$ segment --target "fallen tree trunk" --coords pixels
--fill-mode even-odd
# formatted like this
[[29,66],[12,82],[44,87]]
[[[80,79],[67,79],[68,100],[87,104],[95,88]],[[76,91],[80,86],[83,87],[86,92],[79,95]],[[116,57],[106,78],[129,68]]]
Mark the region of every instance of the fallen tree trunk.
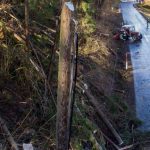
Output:
[[80,85],[79,88],[84,90],[83,91],[83,92],[88,98],[91,104],[95,107],[96,111],[102,119],[107,126],[108,128],[111,132],[117,141],[120,146],[121,144],[122,146],[123,142],[120,136],[114,128],[110,122],[101,110],[100,107],[99,103],[92,94],[90,90],[88,88],[86,84],[84,84],[84,88],[82,88]]

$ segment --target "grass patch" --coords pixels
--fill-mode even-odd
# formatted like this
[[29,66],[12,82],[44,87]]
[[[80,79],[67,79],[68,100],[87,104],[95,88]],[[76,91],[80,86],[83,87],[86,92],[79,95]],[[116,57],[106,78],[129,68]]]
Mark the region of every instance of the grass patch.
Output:
[[147,3],[139,4],[135,5],[137,6],[137,9],[145,19],[149,21],[150,19],[150,2],[145,2]]

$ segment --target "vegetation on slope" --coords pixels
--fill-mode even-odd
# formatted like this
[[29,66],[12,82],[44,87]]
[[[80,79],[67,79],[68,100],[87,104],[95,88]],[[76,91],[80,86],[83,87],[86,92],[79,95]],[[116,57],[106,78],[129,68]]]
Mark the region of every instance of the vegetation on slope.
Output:
[[[0,2],[0,57],[0,114],[6,122],[6,124],[15,140],[21,149],[23,143],[32,143],[35,148],[44,150],[55,149],[56,143],[55,135],[56,133],[56,119],[57,79],[58,65],[59,43],[59,27],[61,7],[57,1],[35,1],[29,0],[30,16],[29,28],[30,38],[30,46],[29,51],[26,51],[24,27],[24,3],[19,1],[7,2]],[[132,84],[132,79],[128,80],[129,73],[123,70],[124,64],[122,56],[125,49],[121,43],[117,43],[112,40],[112,33],[115,28],[120,27],[121,17],[116,8],[116,2],[107,0],[103,1],[99,0],[86,0],[80,2],[77,6],[77,18],[78,22],[77,31],[79,35],[79,46],[78,69],[78,83],[87,84],[92,94],[98,102],[100,108],[106,115],[109,120],[120,135],[123,140],[125,145],[131,143],[134,138],[134,128],[138,126],[139,122],[134,118],[127,104],[128,94],[128,85]],[[81,89],[77,87],[76,93],[73,116],[70,149],[80,150],[85,149],[106,149],[111,150],[115,149],[113,144],[118,144],[113,136],[105,125],[95,109]],[[7,141],[5,134],[1,131],[1,138],[0,142],[4,149],[10,149],[10,145]],[[112,143],[107,139],[111,139]]]
[[150,18],[150,2],[143,2],[145,3],[138,4],[136,5],[139,11],[145,18],[149,20]]

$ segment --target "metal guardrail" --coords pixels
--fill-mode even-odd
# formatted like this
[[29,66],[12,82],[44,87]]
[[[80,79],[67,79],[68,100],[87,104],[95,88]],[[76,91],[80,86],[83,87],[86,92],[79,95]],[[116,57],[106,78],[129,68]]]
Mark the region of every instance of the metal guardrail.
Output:
[[146,18],[147,22],[149,22],[150,24],[150,18]]
[[146,17],[145,18],[147,22],[147,30],[149,28],[150,18]]

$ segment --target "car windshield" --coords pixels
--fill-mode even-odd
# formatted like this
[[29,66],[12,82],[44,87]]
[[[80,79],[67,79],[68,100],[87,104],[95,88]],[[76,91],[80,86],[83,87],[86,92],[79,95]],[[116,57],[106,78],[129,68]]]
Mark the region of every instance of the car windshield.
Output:
[[135,27],[133,26],[128,29],[133,32],[134,30],[135,32]]
[[127,29],[132,32],[135,31],[135,27],[132,25],[126,25],[122,26],[123,29]]

